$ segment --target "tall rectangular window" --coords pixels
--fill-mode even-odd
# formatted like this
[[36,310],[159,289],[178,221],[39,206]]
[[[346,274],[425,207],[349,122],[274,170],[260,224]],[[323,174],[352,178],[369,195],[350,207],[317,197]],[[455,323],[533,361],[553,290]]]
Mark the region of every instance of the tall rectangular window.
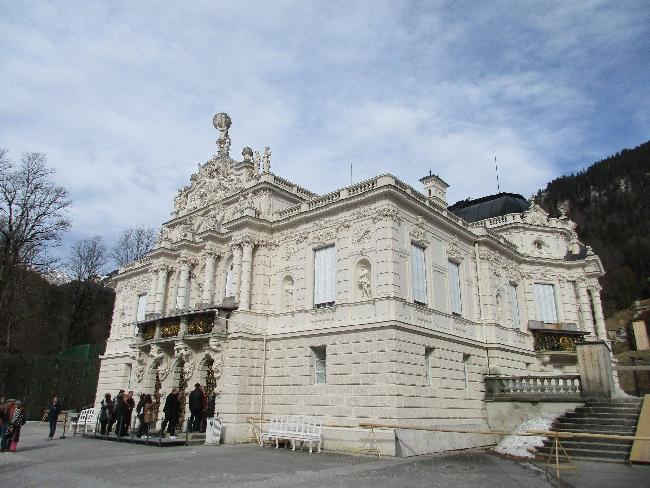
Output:
[[557,316],[554,292],[554,286],[550,284],[535,283],[535,297],[537,309],[538,319],[539,320],[546,323],[557,323]]
[[433,385],[433,378],[432,373],[434,348],[425,348],[425,355],[426,381],[426,385],[431,386]]
[[234,296],[233,278],[234,274],[234,264],[230,263],[227,270],[226,277],[225,291],[224,296],[226,297],[230,297]]
[[312,347],[312,354],[314,377],[314,384],[326,384],[326,361],[327,355],[325,346],[320,347]]
[[520,328],[520,323],[519,310],[517,296],[517,286],[513,284],[508,284],[509,294],[510,307],[511,319],[511,324],[513,328],[518,329]]
[[335,246],[331,246],[324,248],[316,249],[314,259],[314,306],[318,308],[326,306],[334,305],[336,297],[336,253]]
[[426,305],[427,301],[426,270],[424,248],[412,243],[411,248],[411,271],[412,283],[413,299],[415,303]]
[[461,314],[462,312],[461,290],[460,277],[460,265],[452,261],[448,261],[449,281],[449,286],[451,310],[452,313]]
[[143,294],[138,296],[138,300],[136,316],[136,321],[140,322],[141,321],[145,320],[145,317],[147,305],[147,294]]

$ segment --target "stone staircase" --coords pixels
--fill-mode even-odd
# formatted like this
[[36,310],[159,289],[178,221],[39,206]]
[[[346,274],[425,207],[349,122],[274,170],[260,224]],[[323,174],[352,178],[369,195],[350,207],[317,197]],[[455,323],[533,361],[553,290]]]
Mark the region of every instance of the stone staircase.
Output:
[[[603,399],[592,401],[587,401],[583,407],[579,407],[557,419],[553,426],[552,431],[576,432],[612,435],[635,435],[643,398],[625,398],[623,399]],[[579,459],[624,462],[628,461],[633,441],[629,440],[574,438],[560,441],[569,456]],[[553,439],[546,439],[542,447],[537,448],[537,456],[541,459],[547,459],[553,443]]]

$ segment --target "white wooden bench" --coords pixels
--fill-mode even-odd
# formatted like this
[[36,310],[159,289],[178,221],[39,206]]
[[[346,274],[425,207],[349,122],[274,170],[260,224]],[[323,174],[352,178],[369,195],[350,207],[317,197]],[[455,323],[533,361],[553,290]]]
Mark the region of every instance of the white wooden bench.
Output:
[[301,447],[308,442],[309,446],[309,452],[313,453],[313,444],[318,443],[317,448],[319,453],[321,452],[322,432],[322,424],[320,419],[315,417],[296,415],[279,415],[271,417],[268,431],[260,433],[260,445],[264,446],[264,439],[268,439],[271,446],[274,440],[276,448],[279,448],[279,440],[290,441],[294,451],[296,447],[296,443],[301,442]]
[[74,435],[76,435],[79,428],[83,426],[83,434],[87,433],[89,427],[91,428],[91,432],[94,432],[96,428],[98,409],[92,408],[87,409],[83,409],[79,414],[74,425]]

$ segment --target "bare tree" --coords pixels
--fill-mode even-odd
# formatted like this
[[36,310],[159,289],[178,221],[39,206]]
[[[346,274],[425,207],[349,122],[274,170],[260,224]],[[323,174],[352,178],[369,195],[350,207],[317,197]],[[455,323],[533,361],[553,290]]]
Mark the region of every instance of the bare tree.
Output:
[[96,284],[107,262],[107,250],[100,235],[92,238],[81,240],[73,244],[67,263],[69,271],[73,278],[73,302],[66,341],[68,346],[76,344],[86,335],[84,330],[92,325],[85,323],[84,317],[88,316],[89,306],[93,301],[96,290]]
[[62,187],[54,185],[49,179],[54,172],[47,168],[47,159],[43,153],[24,153],[18,168],[8,159],[6,150],[0,150],[0,328],[4,329],[7,350],[11,350],[11,333],[13,325],[13,310],[19,305],[21,294],[22,270],[44,264],[43,258],[48,247],[58,244],[62,233],[69,228],[70,223],[65,214],[70,204],[67,191]]
[[142,258],[153,248],[155,241],[155,233],[153,228],[141,226],[136,227],[124,230],[120,235],[111,253],[111,256],[117,265],[121,267],[131,262]]
[[67,267],[73,279],[82,282],[98,278],[102,273],[107,263],[107,250],[105,245],[101,236],[95,236],[90,239],[81,240],[73,244],[70,256],[67,262]]

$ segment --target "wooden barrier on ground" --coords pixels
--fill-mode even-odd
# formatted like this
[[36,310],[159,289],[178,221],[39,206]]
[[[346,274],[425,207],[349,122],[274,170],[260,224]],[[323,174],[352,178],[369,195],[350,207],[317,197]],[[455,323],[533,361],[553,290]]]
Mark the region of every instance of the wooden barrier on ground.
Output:
[[650,441],[642,439],[646,437],[650,436],[650,394],[645,395],[637,427],[635,438],[630,455],[630,462],[646,463],[650,463]]
[[[637,435],[631,436],[608,434],[600,434],[573,432],[538,430],[532,429],[522,433],[499,431],[491,431],[445,428],[431,428],[419,426],[376,423],[359,423],[359,427],[371,430],[360,452],[375,453],[381,457],[378,449],[370,447],[365,449],[366,442],[374,440],[374,429],[397,429],[418,430],[434,432],[460,433],[506,435],[523,436],[540,436],[553,438],[553,445],[545,465],[547,469],[552,466],[558,479],[560,478],[560,471],[569,469],[576,470],[577,468],[561,444],[560,439],[580,438],[626,440],[641,441],[650,446],[650,435],[640,435],[637,429]],[[567,463],[561,463],[561,457],[567,459]],[[650,408],[646,413],[650,416]]]

